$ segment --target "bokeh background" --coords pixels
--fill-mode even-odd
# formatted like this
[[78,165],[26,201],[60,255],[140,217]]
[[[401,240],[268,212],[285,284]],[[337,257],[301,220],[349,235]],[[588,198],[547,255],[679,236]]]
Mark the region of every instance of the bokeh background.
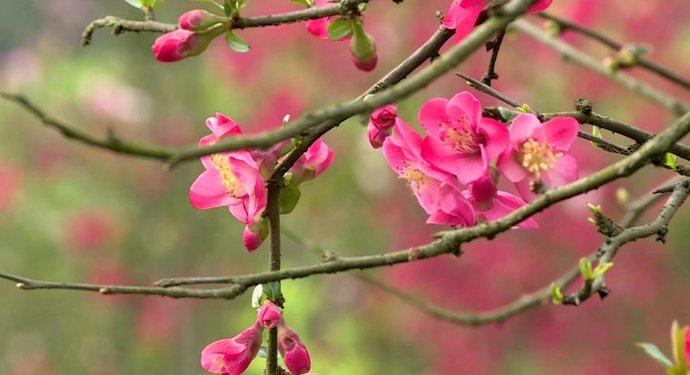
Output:
[[[347,44],[317,40],[301,24],[239,32],[253,47],[249,54],[236,54],[218,40],[204,56],[172,64],[157,63],[149,51],[156,34],[111,35],[109,30],[96,31],[92,46],[79,47],[80,33],[89,21],[107,14],[136,19],[141,15],[123,1],[52,0],[0,1],[0,89],[26,93],[55,117],[99,136],[111,129],[123,139],[174,146],[193,144],[207,132],[203,120],[219,111],[236,119],[250,133],[277,127],[286,113],[293,116],[329,103],[354,98],[431,35],[438,24],[433,12],[447,10],[448,1],[372,1],[365,25],[379,45],[379,67],[372,73],[359,72],[351,65]],[[647,239],[623,248],[607,280],[612,293],[604,302],[592,300],[580,307],[544,306],[498,325],[470,328],[439,321],[346,274],[284,282],[287,322],[301,335],[312,356],[313,370],[322,374],[661,374],[664,370],[634,346],[637,341],[651,341],[667,351],[670,321],[690,322],[688,228],[690,213],[683,209],[671,226],[666,246]],[[188,203],[187,190],[203,167],[194,161],[167,172],[156,162],[114,155],[67,141],[9,102],[0,105],[0,270],[36,278],[61,281],[147,285],[163,277],[238,274],[266,270],[267,247],[248,255],[241,243],[242,226],[224,209],[197,211]],[[198,353],[209,342],[234,335],[254,320],[249,293],[232,301],[107,296],[67,291],[20,291],[10,282],[0,283],[0,373],[12,375],[53,374],[202,374]],[[640,174],[563,203],[537,216],[541,231],[512,231],[494,240],[471,243],[459,259],[449,256],[378,271],[377,275],[404,290],[452,310],[480,311],[497,307],[544,286],[597,247],[602,239],[587,221],[586,201],[599,204],[615,219],[624,212],[615,190],[624,187],[631,197],[640,196],[672,175],[649,167]],[[390,251],[428,242],[432,233],[443,228],[426,225],[423,213],[406,187],[386,165],[380,152],[369,147],[361,121],[354,118],[325,137],[337,155],[329,172],[304,186],[300,206],[283,220],[284,227],[316,245],[347,256]],[[509,35],[502,48],[495,87],[540,111],[571,110],[576,97],[589,98],[597,111],[656,133],[673,119],[668,113],[587,70],[567,64],[552,52],[520,35]],[[650,58],[690,78],[690,1],[555,0],[552,11],[625,41],[653,45]],[[416,110],[427,98],[468,90],[462,81],[451,74],[399,104],[402,117],[416,126]],[[618,158],[593,149],[588,142],[578,141],[575,149],[583,176]],[[284,266],[297,266],[319,261],[310,250],[285,238]],[[246,14],[257,15],[299,8],[287,0],[247,0]],[[157,12],[160,21],[174,22],[179,14],[200,5],[191,1],[169,0]],[[489,56],[481,51],[458,69],[481,78]],[[630,73],[690,102],[689,94],[636,69]],[[609,52],[573,34],[564,38],[603,60]],[[247,373],[261,374],[264,361],[258,358]],[[493,99],[477,94],[485,106],[498,104]]]

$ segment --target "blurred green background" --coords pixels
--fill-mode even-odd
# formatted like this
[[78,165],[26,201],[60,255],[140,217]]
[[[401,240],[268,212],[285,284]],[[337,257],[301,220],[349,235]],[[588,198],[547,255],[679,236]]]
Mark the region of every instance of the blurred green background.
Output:
[[[98,136],[112,129],[121,139],[174,146],[191,145],[208,132],[203,120],[219,111],[236,119],[248,133],[277,127],[285,114],[293,115],[357,96],[436,30],[435,10],[445,11],[449,2],[372,2],[366,25],[378,42],[380,65],[373,73],[360,73],[351,66],[347,45],[315,39],[300,25],[239,32],[252,44],[252,52],[240,56],[216,42],[203,57],[172,64],[157,63],[149,51],[156,34],[129,34],[113,37],[109,29],[96,31],[92,45],[80,48],[80,33],[91,20],[110,14],[137,20],[142,16],[123,1],[97,2],[82,0],[0,2],[0,89],[25,93],[52,116]],[[623,252],[610,279],[613,294],[604,304],[593,300],[581,308],[545,307],[498,326],[473,329],[436,321],[349,275],[331,275],[284,282],[287,323],[298,332],[312,353],[312,371],[325,375],[352,374],[582,374],[661,373],[661,368],[639,353],[633,342],[652,341],[667,349],[667,330],[673,318],[690,320],[685,287],[688,281],[687,214],[682,212],[671,227],[670,244],[663,248],[649,240]],[[90,283],[147,285],[164,277],[239,274],[264,271],[269,263],[266,245],[249,255],[241,243],[242,226],[223,209],[196,211],[187,201],[188,188],[203,168],[199,162],[186,163],[167,173],[158,162],[114,155],[66,140],[15,106],[2,101],[0,117],[0,270],[38,279]],[[254,321],[249,292],[233,301],[164,299],[159,297],[109,296],[70,291],[20,291],[9,282],[0,283],[0,374],[202,374],[198,353],[209,342],[236,334]],[[668,173],[647,169],[643,175],[567,202],[543,215],[541,232],[511,232],[498,241],[474,243],[461,259],[445,258],[377,273],[400,287],[455,310],[491,309],[548,283],[602,241],[587,222],[586,200],[601,204],[615,217],[623,208],[614,198],[615,188],[624,187],[635,197],[669,177]],[[283,220],[283,226],[316,246],[345,255],[373,254],[428,242],[432,233],[443,228],[426,226],[422,211],[376,150],[370,150],[360,119],[351,119],[325,138],[337,155],[328,173],[303,186],[300,206]],[[508,36],[499,61],[500,80],[494,86],[542,111],[569,110],[577,96],[593,99],[597,111],[657,132],[673,117],[584,70],[561,62],[556,55],[519,36]],[[654,45],[653,59],[689,76],[690,29],[686,23],[690,8],[686,1],[653,1],[633,6],[624,1],[556,1],[553,10],[626,40]],[[414,124],[419,105],[432,96],[448,96],[467,87],[451,75],[399,104],[402,117]],[[284,267],[317,263],[318,259],[311,251],[285,237]],[[593,150],[586,141],[577,146],[584,175],[617,158]],[[286,0],[248,0],[247,15],[299,9]],[[192,1],[169,0],[157,11],[159,20],[172,23],[183,11],[200,6]],[[460,68],[480,77],[488,56],[481,52]],[[689,95],[644,73],[632,73],[690,101]],[[566,39],[603,58],[605,51],[570,35]],[[262,374],[264,361],[256,359],[247,374]],[[497,103],[480,95],[485,106]]]

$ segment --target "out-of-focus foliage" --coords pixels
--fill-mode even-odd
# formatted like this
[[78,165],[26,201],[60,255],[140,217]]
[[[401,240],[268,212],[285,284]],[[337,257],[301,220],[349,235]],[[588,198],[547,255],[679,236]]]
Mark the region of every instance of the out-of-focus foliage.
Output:
[[[355,97],[432,34],[438,23],[433,11],[447,9],[448,1],[371,2],[365,22],[378,47],[379,67],[370,74],[352,68],[347,48],[311,37],[300,24],[240,32],[253,48],[246,54],[234,53],[219,39],[204,56],[172,64],[157,63],[149,51],[156,34],[129,34],[113,37],[108,29],[97,31],[91,46],[79,48],[80,33],[88,21],[109,14],[135,19],[142,15],[127,3],[77,0],[43,1],[0,2],[0,89],[21,91],[42,104],[51,114],[95,135],[112,129],[120,138],[169,145],[192,145],[207,132],[203,119],[221,111],[252,132],[277,127],[286,113],[295,116],[318,106]],[[670,227],[669,241],[664,247],[648,239],[623,249],[607,279],[612,294],[603,303],[593,300],[577,308],[550,305],[498,325],[474,329],[434,320],[346,274],[284,282],[287,318],[311,351],[313,370],[326,375],[365,374],[598,374],[653,373],[659,369],[634,346],[635,341],[665,342],[668,323],[675,318],[686,321],[690,306],[685,287],[688,283],[687,214],[683,213]],[[67,141],[14,106],[0,102],[0,270],[42,279],[144,285],[164,277],[262,272],[267,267],[267,246],[250,255],[242,248],[241,227],[225,210],[195,211],[187,201],[187,189],[203,166],[193,161],[167,173],[155,162],[116,156]],[[233,336],[255,319],[248,294],[233,301],[172,300],[155,297],[113,297],[62,291],[20,291],[5,282],[0,310],[0,371],[4,374],[203,374],[198,362],[200,349],[213,340]],[[668,172],[646,169],[643,174],[561,204],[536,217],[543,229],[535,232],[511,232],[493,241],[482,241],[468,245],[462,258],[445,257],[378,272],[390,282],[450,309],[491,309],[547,284],[602,242],[594,227],[587,224],[587,201],[600,204],[607,215],[618,218],[623,208],[614,198],[616,188],[625,187],[634,198],[669,177]],[[370,254],[427,242],[438,227],[428,227],[414,199],[386,165],[380,153],[369,147],[363,126],[354,118],[326,137],[337,154],[331,170],[303,188],[299,207],[282,221],[284,226],[315,244],[343,255]],[[672,116],[594,74],[561,61],[554,53],[518,35],[509,35],[501,51],[494,86],[539,111],[570,110],[578,96],[592,100],[597,111],[653,132],[662,129]],[[556,1],[552,11],[626,41],[647,43],[655,49],[647,56],[689,77],[690,29],[686,21],[690,6],[687,1]],[[399,105],[400,115],[414,125],[419,104],[433,96],[447,96],[467,88],[456,76],[448,76]],[[578,140],[575,151],[586,174],[617,158]],[[285,238],[284,266],[292,266],[319,261],[313,253]],[[244,13],[257,15],[300,8],[286,0],[248,1]],[[155,11],[159,20],[170,22],[199,3],[169,0]],[[481,51],[459,69],[480,78],[489,57]],[[603,59],[607,52],[573,35],[565,38]],[[685,93],[645,73],[632,72],[690,101]],[[255,360],[249,374],[262,374],[263,360]],[[498,104],[492,99],[479,96],[485,106]]]

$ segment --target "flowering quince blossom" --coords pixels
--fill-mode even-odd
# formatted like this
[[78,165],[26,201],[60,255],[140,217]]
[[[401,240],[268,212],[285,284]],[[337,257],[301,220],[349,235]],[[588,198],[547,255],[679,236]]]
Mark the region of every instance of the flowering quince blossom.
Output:
[[497,164],[498,169],[511,181],[516,184],[516,187],[525,200],[533,197],[530,186],[532,182],[542,181],[546,187],[556,187],[572,182],[578,178],[578,166],[577,161],[568,151],[578,134],[579,124],[573,117],[558,117],[543,123],[533,114],[519,114],[510,125],[510,145],[500,157]]
[[[499,191],[490,176],[485,176],[474,182],[469,185],[467,190],[463,191],[463,195],[472,205],[476,213],[476,221],[481,222],[497,220],[521,207],[526,204],[522,199],[509,193],[503,191]],[[528,229],[538,229],[538,224],[531,217],[517,225],[517,228]]]
[[210,26],[227,21],[227,18],[221,17],[200,9],[196,9],[184,13],[179,17],[178,22],[179,28],[192,31],[202,31],[208,29]]
[[257,322],[250,327],[246,329],[236,336],[230,339],[223,339],[213,342],[205,347],[201,353],[201,366],[210,373],[228,375],[238,375],[243,373],[258,353],[262,342],[262,333],[263,327]]
[[292,176],[290,182],[291,185],[295,185],[315,178],[327,170],[332,163],[334,156],[333,150],[320,139],[317,139],[295,163],[290,170]]
[[[486,6],[490,4],[490,0],[453,0],[443,20],[443,24],[446,28],[456,30],[456,37],[461,40],[472,31],[478,19],[481,12]],[[553,0],[540,0],[529,8],[528,12],[539,12],[544,10],[550,6]]]
[[444,98],[433,98],[424,103],[419,113],[419,121],[428,135],[424,140],[422,147],[421,156],[430,164],[457,177],[461,183],[466,184],[473,182],[487,174],[490,162],[498,157],[507,147],[509,137],[507,129],[496,120],[482,117],[482,105],[473,95],[467,92],[461,92],[448,100]]
[[257,322],[263,327],[267,329],[272,329],[277,327],[282,319],[282,309],[269,300],[268,300],[263,303],[257,314]]
[[196,32],[184,29],[180,29],[164,34],[156,39],[151,49],[154,54],[156,59],[161,62],[173,62],[181,60],[187,57],[197,56],[204,52],[212,40],[224,31],[223,27],[216,27],[204,32]]
[[370,117],[367,129],[368,138],[373,148],[381,148],[385,139],[392,134],[395,124],[397,116],[397,111],[394,105],[387,105],[373,111]]
[[[195,180],[190,189],[189,198],[192,205],[199,209],[206,209],[227,206],[232,215],[247,225],[244,238],[248,248],[252,251],[258,246],[256,237],[252,238],[247,232],[263,234],[255,225],[266,205],[266,196],[264,188],[264,180],[260,173],[260,166],[248,151],[234,151],[205,156],[200,159],[206,170]],[[215,117],[207,119],[206,124],[212,133],[202,138],[199,143],[200,146],[212,145],[222,138],[241,134],[241,128],[231,119],[219,113]]]
[[420,135],[416,132],[400,118],[395,118],[395,132],[394,136],[386,138],[383,145],[383,154],[388,163],[397,174],[408,181],[409,185],[422,207],[430,216],[426,223],[434,224],[455,225],[474,225],[474,211],[471,204],[460,194],[460,190],[454,178],[450,173],[442,171],[424,160],[421,156],[423,141]]
[[293,375],[300,375],[308,373],[311,367],[310,357],[306,347],[301,341],[298,335],[282,321],[278,327],[278,349],[284,361],[285,365]]

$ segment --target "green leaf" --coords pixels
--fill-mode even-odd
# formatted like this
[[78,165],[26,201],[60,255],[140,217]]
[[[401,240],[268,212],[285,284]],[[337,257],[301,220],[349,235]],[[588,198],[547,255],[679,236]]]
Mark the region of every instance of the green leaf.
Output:
[[677,170],[678,165],[677,158],[676,156],[670,153],[665,153],[663,160],[663,164],[673,170]]
[[351,21],[343,18],[338,18],[329,24],[327,31],[330,39],[333,40],[340,40],[349,36],[352,34],[352,25]]
[[560,288],[554,283],[551,284],[551,288],[552,302],[555,304],[562,304],[563,302],[563,298],[564,298]]
[[582,276],[585,281],[591,281],[594,279],[592,267],[591,263],[589,259],[585,257],[582,257],[579,263],[580,272]]
[[226,35],[226,41],[229,47],[233,50],[242,53],[247,52],[251,49],[247,42],[240,37],[233,31],[229,30]]
[[516,113],[507,108],[498,106],[498,110],[501,116],[504,121],[510,123],[517,115]]
[[300,189],[296,186],[289,186],[282,189],[281,188],[279,202],[280,210],[280,214],[288,214],[292,212],[296,206],[300,198],[301,194]]
[[595,279],[605,275],[606,272],[612,268],[614,264],[612,262],[609,262],[600,264],[594,269],[593,274],[593,278]]
[[[603,138],[602,134],[599,127],[595,126],[592,126],[592,135],[597,136],[595,137]],[[601,146],[600,144],[594,141],[592,141],[591,144],[595,147],[600,148]]]
[[516,107],[516,110],[519,112],[526,113],[530,113],[531,111],[529,106],[527,105],[529,104],[524,104],[524,105],[520,107]]
[[669,367],[674,366],[670,359],[665,356],[657,347],[656,345],[649,343],[637,343],[637,346],[643,349],[645,353],[657,361],[665,367]]
[[283,299],[282,295],[280,282],[270,282],[261,284],[262,286],[263,292],[267,299],[275,302]]
[[140,9],[145,5],[143,5],[141,0],[126,0],[124,1],[136,8]]
[[304,6],[310,7],[314,5],[314,4],[312,0],[291,0],[292,3],[301,4],[306,5]]
[[223,6],[224,12],[226,16],[227,17],[231,17],[233,13],[233,7],[230,1],[229,0],[225,0]]

